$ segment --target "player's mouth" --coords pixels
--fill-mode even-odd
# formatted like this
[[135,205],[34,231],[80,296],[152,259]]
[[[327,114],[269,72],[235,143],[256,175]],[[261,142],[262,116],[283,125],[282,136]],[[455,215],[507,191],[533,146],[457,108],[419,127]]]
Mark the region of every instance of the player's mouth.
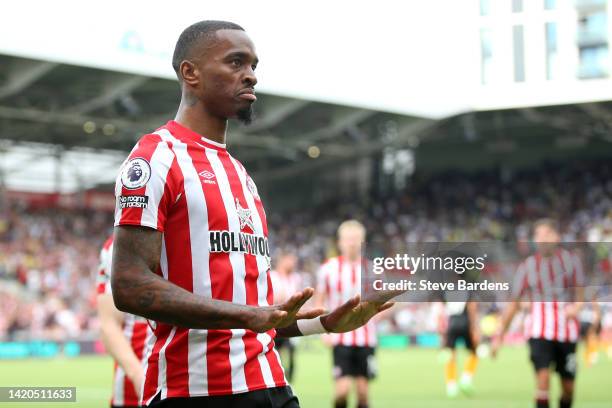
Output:
[[238,93],[238,98],[249,101],[253,102],[257,100],[254,89],[252,88],[248,88],[243,90]]

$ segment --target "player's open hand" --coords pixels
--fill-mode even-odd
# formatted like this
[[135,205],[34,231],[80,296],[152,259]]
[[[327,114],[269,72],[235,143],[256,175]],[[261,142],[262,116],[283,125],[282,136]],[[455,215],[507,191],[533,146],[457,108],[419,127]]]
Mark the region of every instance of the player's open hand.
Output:
[[403,290],[370,290],[365,292],[363,300],[365,302],[369,302],[374,303],[383,304],[398,296],[407,292],[407,289]]
[[305,311],[300,310],[305,303],[311,298],[314,292],[314,288],[307,288],[292,295],[288,300],[281,304],[268,307],[261,307],[256,309],[255,315],[249,325],[249,329],[258,332],[265,332],[274,328],[281,328],[289,326],[298,320],[303,319],[310,319],[315,318],[323,314],[325,310],[321,308],[317,308]]
[[323,326],[328,332],[341,333],[348,332],[364,325],[373,317],[379,313],[393,306],[393,302],[386,302],[360,301],[360,295],[357,295],[331,312],[321,317],[321,322]]

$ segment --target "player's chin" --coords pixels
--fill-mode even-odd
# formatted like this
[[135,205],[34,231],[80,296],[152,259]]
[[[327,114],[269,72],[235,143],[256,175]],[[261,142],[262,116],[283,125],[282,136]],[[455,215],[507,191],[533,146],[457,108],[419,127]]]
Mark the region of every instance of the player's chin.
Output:
[[252,107],[255,102],[255,101],[243,99],[238,98],[235,104],[236,111],[238,111],[246,109],[252,109]]
[[240,122],[246,125],[248,125],[252,122],[253,118],[253,114],[252,103],[249,103],[249,104],[241,106],[236,110],[234,118]]

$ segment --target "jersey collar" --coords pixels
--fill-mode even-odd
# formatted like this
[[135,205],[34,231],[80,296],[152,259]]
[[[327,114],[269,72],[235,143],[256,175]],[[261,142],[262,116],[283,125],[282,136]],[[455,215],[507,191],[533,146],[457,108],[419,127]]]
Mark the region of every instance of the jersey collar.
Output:
[[219,143],[204,137],[190,129],[173,120],[172,120],[167,123],[165,127],[176,137],[183,139],[187,139],[191,140],[208,147],[218,150],[226,150],[226,144]]

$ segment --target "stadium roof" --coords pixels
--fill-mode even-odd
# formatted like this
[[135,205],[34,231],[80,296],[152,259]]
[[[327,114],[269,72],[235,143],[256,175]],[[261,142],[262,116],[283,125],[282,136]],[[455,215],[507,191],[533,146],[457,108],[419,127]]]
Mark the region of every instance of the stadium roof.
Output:
[[[137,138],[173,118],[179,97],[177,82],[170,66],[170,55],[179,31],[195,20],[209,18],[234,20],[244,25],[256,42],[259,56],[257,119],[249,128],[232,122],[228,142],[233,154],[245,163],[258,182],[295,183],[298,177],[311,179],[324,170],[365,157],[379,157],[387,150],[418,147],[419,168],[455,162],[460,155],[441,156],[455,140],[454,150],[468,145],[469,164],[495,159],[496,154],[530,148],[533,143],[566,150],[582,146],[608,147],[612,120],[609,102],[592,102],[574,106],[570,103],[610,99],[609,79],[566,83],[549,81],[535,87],[531,83],[488,88],[480,86],[478,2],[441,0],[422,2],[310,2],[295,4],[271,1],[256,6],[243,0],[235,3],[185,1],[180,8],[170,3],[104,1],[100,2],[35,2],[24,0],[6,6],[6,19],[0,27],[0,139],[7,139],[0,147],[0,181],[13,188],[66,192],[112,182],[117,167]],[[70,164],[73,154],[88,158],[76,165]],[[594,138],[605,145],[589,145]],[[22,153],[28,147],[33,154]],[[351,18],[341,18],[350,11]]]
[[[174,117],[179,98],[177,81],[4,55],[0,55],[0,139],[6,139],[0,147],[0,166],[6,186],[16,189],[68,192],[113,182],[116,170],[137,139]],[[584,145],[594,138],[607,143],[602,148],[609,148],[612,120],[610,103],[601,103],[475,112],[439,120],[433,120],[371,110],[260,93],[256,107],[257,120],[249,128],[231,122],[228,143],[232,151],[257,177],[258,182],[285,180],[370,156],[377,156],[387,149],[426,147],[439,153],[448,148],[445,144],[452,140],[465,144],[476,140],[484,146],[482,152],[471,147],[472,161],[477,162],[482,154],[511,151],[511,140],[524,140],[515,150],[537,143],[571,148]],[[428,161],[420,161],[420,165],[428,166]]]
[[[153,130],[174,117],[179,100],[179,90],[176,80],[170,80],[22,58],[0,55],[0,139],[7,139],[3,145],[1,169],[5,175],[7,185],[18,189],[25,188],[40,191],[72,191],[79,187],[74,183],[64,184],[71,174],[84,182],[80,188],[113,181],[115,170],[140,136]],[[366,154],[378,153],[389,143],[379,137],[389,123],[398,128],[394,143],[399,146],[411,143],[417,132],[431,125],[434,121],[401,115],[264,94],[260,94],[256,107],[256,121],[248,128],[232,122],[228,143],[233,153],[252,169],[261,171],[269,178],[287,177],[332,161],[345,161]],[[79,176],[75,167],[57,172],[57,167],[65,166],[55,159],[77,156],[84,147],[95,153],[81,164],[84,174]],[[39,146],[22,142],[44,143]],[[63,177],[49,176],[63,173]],[[23,153],[32,148],[32,154]]]

